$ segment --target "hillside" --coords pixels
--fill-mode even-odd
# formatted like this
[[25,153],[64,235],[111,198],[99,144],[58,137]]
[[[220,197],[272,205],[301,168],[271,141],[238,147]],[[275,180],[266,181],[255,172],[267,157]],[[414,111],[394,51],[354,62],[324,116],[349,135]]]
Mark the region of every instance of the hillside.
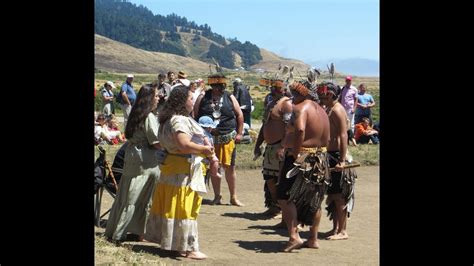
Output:
[[95,37],[95,69],[104,70],[109,72],[155,74],[161,71],[166,72],[170,70],[182,70],[194,73],[209,73],[209,64],[190,58],[172,54],[159,52],[152,52],[139,49],[133,47],[96,34]]
[[259,62],[262,58],[258,47],[247,40],[243,43],[235,39],[227,39],[223,36],[212,31],[208,24],[199,25],[192,21],[188,21],[186,17],[181,17],[174,13],[166,16],[152,13],[149,9],[142,5],[137,5],[125,0],[95,0],[95,14],[94,21],[95,33],[113,40],[127,44],[133,47],[153,52],[161,52],[174,54],[212,63],[214,58],[223,67],[231,69],[242,66],[247,67]]
[[185,49],[189,57],[201,60],[205,59],[210,46],[213,44],[217,46],[222,47],[222,45],[215,42],[205,37],[198,35],[190,33],[182,32],[177,32],[181,37],[181,44]]
[[[190,58],[168,53],[156,52],[152,52],[136,48],[126,44],[95,34],[95,68],[101,70],[109,72],[128,73],[156,74],[161,71],[166,72],[171,69],[176,70],[181,69],[189,73],[197,74],[204,73],[209,73],[209,64],[205,62]],[[255,70],[259,68],[264,69],[269,72],[276,72],[279,62],[283,65],[294,66],[303,75],[309,66],[298,60],[288,59],[282,58],[271,52],[264,49],[260,49],[263,60],[250,68]],[[186,33],[178,33],[182,36],[184,47],[196,56],[200,54],[206,53],[205,49],[209,47],[211,43],[218,44],[202,36],[199,41],[192,41],[192,34]],[[236,52],[234,55],[237,67],[241,65],[241,58]]]
[[[256,64],[251,66],[251,69],[262,69],[266,71],[273,72],[277,71],[278,66],[281,62],[282,65],[287,65],[290,67],[294,66],[297,71],[303,75],[307,70],[310,66],[302,61],[294,59],[283,58],[274,53],[264,49],[260,47],[260,52],[262,56],[262,60]],[[295,74],[297,74],[296,70]]]

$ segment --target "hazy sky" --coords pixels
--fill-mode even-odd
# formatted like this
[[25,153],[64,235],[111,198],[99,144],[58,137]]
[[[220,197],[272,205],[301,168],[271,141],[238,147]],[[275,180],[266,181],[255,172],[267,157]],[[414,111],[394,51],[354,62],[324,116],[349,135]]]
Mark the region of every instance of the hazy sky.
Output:
[[128,0],[132,3],[145,6],[155,14],[166,15],[174,13],[200,25],[207,23],[215,33],[222,35],[226,38],[236,38],[242,42],[249,41],[260,47],[276,53],[281,56],[306,61],[333,59],[360,58],[379,60],[379,0],[193,0]]

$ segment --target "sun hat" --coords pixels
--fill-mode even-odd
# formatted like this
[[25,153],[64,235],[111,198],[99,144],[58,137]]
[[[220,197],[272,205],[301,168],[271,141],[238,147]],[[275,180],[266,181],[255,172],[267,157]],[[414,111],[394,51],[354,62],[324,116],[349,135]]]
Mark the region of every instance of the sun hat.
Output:
[[205,128],[208,127],[212,128],[216,128],[217,124],[217,123],[213,121],[211,117],[207,116],[201,116],[198,121],[198,122],[200,126]]
[[107,81],[106,84],[110,86],[114,89],[116,88],[113,82],[111,81]]

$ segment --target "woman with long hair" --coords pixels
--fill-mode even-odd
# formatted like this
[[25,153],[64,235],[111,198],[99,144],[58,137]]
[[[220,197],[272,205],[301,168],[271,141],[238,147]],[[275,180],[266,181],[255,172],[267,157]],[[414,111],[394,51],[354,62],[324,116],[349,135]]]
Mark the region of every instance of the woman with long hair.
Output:
[[156,112],[159,99],[158,91],[156,86],[148,85],[144,85],[139,90],[136,101],[131,110],[125,130],[128,145],[125,151],[123,173],[119,184],[119,188],[110,213],[105,232],[105,236],[112,241],[122,241],[126,240],[127,233],[135,234],[140,242],[143,238],[145,229],[145,225],[148,215],[155,183],[160,174],[158,158],[156,155],[157,149],[161,148],[158,137],[159,125]]
[[197,193],[206,192],[202,170],[201,160],[206,157],[210,158],[214,155],[214,148],[209,145],[202,145],[192,141],[195,136],[205,136],[202,128],[190,115],[193,109],[192,92],[185,86],[177,86],[172,90],[163,110],[159,115],[160,128],[159,133],[159,139],[162,146],[166,151],[167,155],[164,161],[160,166],[161,173],[153,195],[153,200],[146,228],[145,239],[152,242],[159,243],[164,250],[173,250],[179,252],[181,256],[193,259],[204,259],[208,257],[199,251],[197,218],[203,198]]

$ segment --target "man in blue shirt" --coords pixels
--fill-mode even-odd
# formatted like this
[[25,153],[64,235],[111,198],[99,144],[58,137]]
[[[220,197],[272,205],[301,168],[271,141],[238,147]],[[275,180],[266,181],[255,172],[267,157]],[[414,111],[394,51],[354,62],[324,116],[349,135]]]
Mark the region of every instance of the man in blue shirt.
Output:
[[363,82],[359,86],[359,91],[357,95],[356,94],[357,100],[357,104],[355,114],[354,123],[357,124],[361,122],[363,117],[365,117],[369,118],[370,122],[372,122],[371,109],[374,105],[375,107],[375,102],[371,94],[366,93],[366,86]]
[[136,94],[133,88],[132,81],[133,83],[134,76],[130,74],[127,77],[126,82],[122,85],[120,93],[122,97],[122,102],[121,107],[123,111],[124,119],[124,128],[125,130],[126,126],[131,109],[131,108],[134,103],[136,99]]

